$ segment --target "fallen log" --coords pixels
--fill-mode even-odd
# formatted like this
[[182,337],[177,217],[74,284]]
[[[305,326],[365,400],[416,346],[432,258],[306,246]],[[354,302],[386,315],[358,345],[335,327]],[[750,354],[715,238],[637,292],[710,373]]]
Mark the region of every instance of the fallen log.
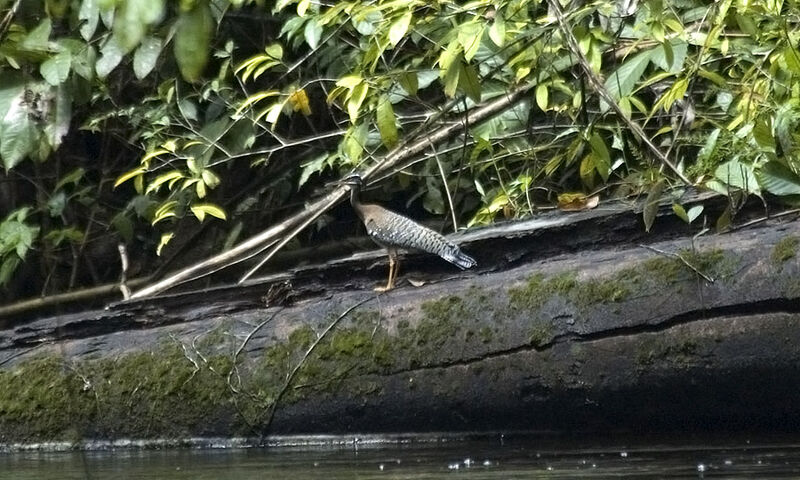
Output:
[[726,234],[696,237],[672,215],[659,217],[654,234],[644,234],[639,217],[625,204],[572,215],[557,214],[472,232],[459,239],[481,267],[475,272],[456,272],[426,256],[406,256],[400,278],[415,281],[380,296],[369,289],[385,278],[385,259],[379,250],[259,279],[246,284],[171,295],[15,325],[0,331],[0,442],[135,438],[172,438],[310,433],[508,430],[559,431],[631,431],[765,429],[800,430],[796,393],[800,384],[800,315],[797,249],[800,244],[800,225],[778,218]]

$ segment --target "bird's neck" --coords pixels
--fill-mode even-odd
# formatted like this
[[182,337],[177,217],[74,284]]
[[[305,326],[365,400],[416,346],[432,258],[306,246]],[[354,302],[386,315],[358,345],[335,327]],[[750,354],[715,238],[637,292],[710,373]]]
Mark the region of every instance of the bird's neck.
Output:
[[363,206],[360,201],[360,187],[356,185],[350,185],[350,201],[351,205],[358,215],[360,217],[363,219]]

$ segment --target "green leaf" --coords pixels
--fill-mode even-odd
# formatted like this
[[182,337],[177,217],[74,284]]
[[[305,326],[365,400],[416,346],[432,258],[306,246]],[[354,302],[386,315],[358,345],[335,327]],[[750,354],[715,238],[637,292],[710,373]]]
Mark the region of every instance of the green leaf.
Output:
[[4,286],[8,284],[12,277],[15,271],[18,266],[20,261],[19,257],[15,256],[7,256],[0,267],[0,286]]
[[40,73],[45,80],[52,86],[56,86],[64,82],[68,77],[70,69],[72,55],[70,51],[65,49],[49,58],[40,65]]
[[298,189],[304,185],[307,182],[311,175],[322,171],[327,165],[328,154],[324,153],[311,160],[306,162],[301,165],[302,168],[300,177],[298,181]]
[[704,205],[696,205],[692,207],[691,207],[687,213],[688,220],[688,224],[692,222],[702,213],[704,209]]
[[642,76],[650,60],[652,51],[646,51],[638,54],[624,62],[615,72],[611,73],[605,83],[605,87],[614,100],[627,96],[632,92],[636,84]]
[[673,203],[672,208],[674,213],[685,222],[687,223],[691,223],[691,222],[686,211],[685,211],[684,207],[677,203]]
[[344,140],[343,149],[348,161],[352,164],[356,164],[360,161],[368,135],[368,125],[365,121],[359,124],[351,126]]
[[0,126],[0,158],[2,158],[5,169],[8,170],[14,167],[30,154],[38,147],[40,134],[35,122],[30,119],[26,109],[20,104],[12,105]]
[[47,205],[50,216],[55,218],[60,216],[63,212],[67,201],[65,193],[63,191],[59,191],[53,195],[48,199]]
[[475,21],[471,21],[461,25],[458,29],[458,33],[457,37],[459,42],[463,48],[464,59],[468,62],[470,62],[479,49],[483,32],[485,27],[479,22]]
[[84,40],[89,41],[95,33],[99,18],[99,0],[83,0],[78,14],[78,19],[87,22],[80,26],[80,33]]
[[114,184],[113,188],[115,188],[126,181],[130,179],[138,176],[143,174],[148,170],[144,167],[138,167],[125,173],[118,177]]
[[536,88],[535,93],[536,102],[539,108],[543,111],[547,111],[549,100],[549,93],[547,85],[543,84],[539,84]]
[[397,129],[395,116],[392,105],[387,96],[384,95],[379,99],[377,109],[377,123],[382,141],[387,148],[391,148],[395,146],[398,140],[398,129]]
[[454,97],[458,86],[460,73],[462,69],[460,60],[450,63],[446,69],[443,82],[444,84],[444,93],[450,98]]
[[412,12],[408,11],[394,22],[393,22],[389,30],[388,38],[392,47],[396,46],[403,38],[408,30],[412,16]]
[[319,24],[315,18],[310,18],[308,22],[306,23],[304,31],[304,37],[308,45],[313,49],[317,48],[323,32],[323,27]]
[[207,203],[205,204],[195,204],[190,207],[193,214],[202,222],[206,214],[210,215],[219,219],[226,220],[227,218],[224,212],[221,208],[213,204]]
[[149,36],[144,38],[139,46],[136,50],[133,59],[133,68],[135,76],[139,79],[143,79],[151,72],[154,67],[162,49],[162,39]]
[[610,155],[605,142],[599,134],[595,132],[591,136],[590,141],[596,169],[605,182],[607,181],[610,174],[611,168]]
[[417,73],[413,72],[403,72],[398,77],[398,82],[403,89],[409,96],[413,96],[417,93],[419,86]]
[[177,24],[174,42],[174,53],[183,78],[191,82],[199,80],[208,60],[211,39],[214,27],[214,22],[208,5],[204,1],[188,12],[181,12]]
[[174,232],[169,232],[162,234],[158,245],[156,251],[157,256],[160,256],[163,249],[171,240],[174,236]]
[[777,161],[770,161],[763,165],[760,169],[756,170],[755,174],[761,187],[770,193],[781,196],[790,195],[800,195],[800,178],[796,174],[783,164]]
[[775,140],[772,134],[771,128],[767,124],[763,118],[756,121],[752,132],[753,138],[759,147],[766,151],[775,152]]
[[717,167],[715,174],[715,178],[727,185],[732,187],[756,194],[760,193],[759,185],[752,166],[748,164],[739,161],[735,158]]
[[366,96],[369,89],[367,83],[359,83],[352,91],[347,103],[347,108],[351,123],[355,123],[359,115],[360,108]]
[[133,239],[134,225],[130,218],[123,212],[120,212],[111,219],[111,224],[117,231],[126,243],[130,243]]
[[789,70],[796,74],[800,74],[800,55],[797,50],[793,46],[789,45],[784,48],[783,52],[783,56]]
[[703,69],[698,69],[698,75],[709,80],[715,84],[720,87],[726,88],[728,87],[727,82],[722,76],[714,72]]
[[59,180],[54,189],[56,191],[57,191],[68,185],[72,184],[77,185],[78,183],[83,177],[86,171],[83,167],[78,167],[70,172]]
[[46,50],[48,47],[49,39],[52,27],[51,26],[51,22],[49,18],[45,18],[32,30],[25,36],[20,45],[23,49],[36,51],[37,50]]
[[596,169],[596,164],[595,162],[596,158],[592,155],[585,155],[580,164],[579,169],[579,175],[584,184],[591,188],[593,187],[594,183],[594,176]]
[[95,70],[99,78],[103,79],[109,75],[120,62],[124,54],[123,50],[117,41],[115,36],[112,35],[100,50],[101,58],[95,63]]
[[709,160],[715,152],[718,138],[720,133],[720,129],[718,128],[711,132],[708,136],[704,145],[699,151],[697,156],[698,162]]
[[116,11],[113,27],[114,34],[123,52],[128,53],[139,44],[146,33],[148,26],[156,22],[162,17],[164,9],[164,0],[127,0],[123,2],[119,2],[119,7]]
[[490,27],[488,32],[489,36],[492,41],[496,46],[501,47],[504,45],[506,32],[505,24],[502,12],[497,11],[494,21]]
[[656,65],[665,71],[671,73],[676,73],[682,70],[687,56],[688,48],[688,43],[678,40],[673,40],[669,42],[664,42],[660,48],[657,47],[651,51],[650,60]]
[[646,198],[643,213],[643,219],[646,232],[649,232],[655,220],[659,207],[659,202],[664,189],[665,184],[663,179],[662,179],[652,186]]
[[480,102],[481,98],[481,88],[478,76],[474,66],[462,63],[461,66],[461,72],[458,81],[460,87],[466,93],[468,97],[476,103]]

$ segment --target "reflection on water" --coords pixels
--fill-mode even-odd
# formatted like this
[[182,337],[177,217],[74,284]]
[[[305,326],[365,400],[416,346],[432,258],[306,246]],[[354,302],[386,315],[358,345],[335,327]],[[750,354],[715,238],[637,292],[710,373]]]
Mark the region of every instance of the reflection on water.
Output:
[[690,442],[691,446],[682,446],[678,443],[617,443],[612,447],[600,447],[578,441],[565,442],[545,441],[528,438],[501,438],[494,436],[483,440],[432,443],[330,448],[286,448],[219,450],[133,450],[109,452],[25,453],[0,454],[0,479],[28,480],[55,479],[217,479],[240,480],[246,479],[335,480],[467,478],[471,480],[544,478],[555,479],[623,477],[638,479],[654,478],[800,478],[800,444],[746,441],[726,442]]

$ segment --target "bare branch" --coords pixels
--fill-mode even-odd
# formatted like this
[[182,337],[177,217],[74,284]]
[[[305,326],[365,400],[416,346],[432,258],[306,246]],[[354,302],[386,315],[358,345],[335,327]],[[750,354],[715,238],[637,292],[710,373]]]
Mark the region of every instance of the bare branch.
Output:
[[[177,272],[160,281],[133,293],[130,300],[136,300],[151,296],[182,283],[192,280],[239,262],[242,256],[268,243],[278,241],[290,230],[300,224],[308,221],[310,216],[316,218],[345,198],[347,191],[346,186],[340,186],[317,200],[311,202],[301,211],[279,223],[244,241],[233,248]],[[366,180],[393,167],[402,161],[411,158],[421,152],[431,144],[436,144],[462,131],[466,122],[458,122],[446,125],[428,134],[421,130],[419,137],[400,144],[382,159],[362,173],[362,177]],[[532,88],[532,85],[523,85],[508,93],[494,98],[466,113],[473,125],[489,118],[513,105]]]

